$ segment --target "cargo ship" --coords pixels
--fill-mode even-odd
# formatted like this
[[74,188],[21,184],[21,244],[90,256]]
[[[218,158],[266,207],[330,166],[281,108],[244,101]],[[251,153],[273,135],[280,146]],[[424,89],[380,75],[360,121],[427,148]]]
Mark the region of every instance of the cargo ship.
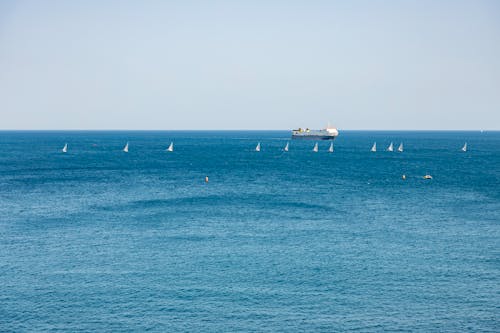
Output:
[[312,130],[308,128],[304,129],[300,128],[292,131],[292,139],[300,139],[323,140],[333,140],[337,137],[339,133],[337,129],[329,126],[327,128],[319,130]]

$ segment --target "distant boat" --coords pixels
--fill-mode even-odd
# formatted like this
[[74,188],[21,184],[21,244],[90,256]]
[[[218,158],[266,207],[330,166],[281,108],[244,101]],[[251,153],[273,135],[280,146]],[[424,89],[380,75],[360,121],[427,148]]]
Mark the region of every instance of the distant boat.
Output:
[[129,144],[128,141],[123,149],[123,152],[128,153],[129,151]]
[[169,146],[166,150],[166,151],[171,152],[173,152],[174,148],[173,142],[171,142]]
[[318,143],[316,143],[313,149],[313,152],[318,152]]
[[339,134],[338,130],[332,127],[328,124],[327,128],[320,130],[315,130],[307,128],[305,129],[301,128],[292,130],[292,139],[298,139],[321,140],[334,140]]
[[392,141],[387,149],[387,151],[392,152],[394,150]]
[[286,145],[283,150],[286,152],[290,151],[289,150],[289,144],[287,141]]
[[463,147],[460,149],[464,152],[468,151],[467,150],[467,143],[465,143]]
[[333,142],[332,142],[328,150],[329,153],[333,153],[334,151],[334,149]]
[[68,144],[66,143],[62,149],[62,151],[63,153],[67,153],[68,148]]
[[401,143],[398,148],[398,150],[397,148],[398,152],[403,152],[403,143]]
[[428,180],[432,179],[432,176],[428,174],[422,177],[427,180]]
[[371,149],[371,152],[376,152],[377,150],[376,143],[375,141]]
[[256,152],[260,152],[261,150],[261,146],[260,142],[259,142],[256,147],[255,150]]

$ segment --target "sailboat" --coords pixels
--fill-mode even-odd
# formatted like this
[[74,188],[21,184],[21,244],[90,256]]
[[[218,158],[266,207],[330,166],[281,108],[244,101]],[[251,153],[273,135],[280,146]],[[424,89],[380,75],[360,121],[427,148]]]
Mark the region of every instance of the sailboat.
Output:
[[392,141],[387,149],[387,151],[392,152],[393,150],[393,144]]
[[68,144],[66,143],[62,149],[62,151],[63,153],[67,153],[68,148]]
[[256,147],[255,150],[256,152],[260,152],[261,148],[261,146],[260,142],[259,142]]
[[467,143],[465,143],[463,147],[460,149],[464,152],[468,151],[467,150]]
[[173,142],[171,142],[169,146],[166,150],[166,151],[171,152],[173,152],[174,148]]
[[128,153],[129,151],[129,144],[128,141],[123,149],[123,152]]
[[403,143],[401,143],[398,148],[398,150],[397,148],[398,152],[403,152]]
[[375,141],[371,149],[371,152],[376,152],[377,150],[376,143]]
[[318,143],[316,143],[313,149],[313,152],[318,152]]
[[286,152],[290,151],[289,150],[289,144],[287,141],[286,145],[283,150]]
[[333,142],[332,142],[328,150],[329,153],[333,153],[334,151]]

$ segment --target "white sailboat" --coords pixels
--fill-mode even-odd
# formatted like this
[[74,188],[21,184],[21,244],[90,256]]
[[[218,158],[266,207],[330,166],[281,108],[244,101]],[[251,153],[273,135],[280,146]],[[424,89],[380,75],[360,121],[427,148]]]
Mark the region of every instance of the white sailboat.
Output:
[[256,147],[255,150],[256,152],[260,152],[261,148],[261,146],[260,142],[259,142]]
[[315,143],[315,145],[313,149],[313,152],[318,152],[318,143]]
[[62,151],[63,153],[67,153],[68,148],[68,144],[66,143],[62,149]]
[[371,149],[371,152],[376,152],[377,150],[376,143],[375,141]]
[[397,152],[403,152],[403,143],[400,143],[400,144],[397,150],[399,151]]
[[387,151],[392,152],[394,148],[393,149],[393,144],[392,141],[387,149]]
[[283,150],[286,152],[290,151],[289,150],[289,142],[287,142],[286,145]]
[[333,153],[334,151],[334,149],[333,142],[332,142],[328,150],[329,153]]
[[123,149],[123,152],[128,153],[129,151],[129,144],[128,141]]
[[169,146],[166,150],[166,151],[171,152],[173,152],[174,148],[173,142],[171,142]]
[[468,151],[467,150],[467,143],[465,143],[463,147],[460,149],[464,152]]

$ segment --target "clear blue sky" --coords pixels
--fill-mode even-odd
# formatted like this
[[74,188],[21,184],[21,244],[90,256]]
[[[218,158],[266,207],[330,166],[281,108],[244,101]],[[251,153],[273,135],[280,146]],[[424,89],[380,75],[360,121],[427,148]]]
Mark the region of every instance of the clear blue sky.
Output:
[[257,1],[18,1],[2,0],[0,7],[0,129],[289,129],[293,127],[323,127],[328,121],[342,129],[500,129],[500,1],[437,1],[349,1]]

